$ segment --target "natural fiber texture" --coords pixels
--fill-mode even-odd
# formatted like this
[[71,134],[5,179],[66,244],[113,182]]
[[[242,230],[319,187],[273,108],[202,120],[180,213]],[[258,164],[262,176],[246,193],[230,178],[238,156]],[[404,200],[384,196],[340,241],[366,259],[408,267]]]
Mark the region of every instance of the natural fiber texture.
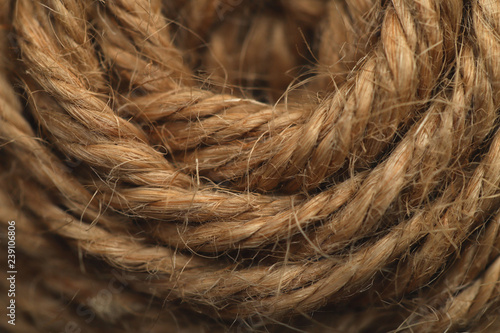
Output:
[[[0,329],[16,332],[211,332],[219,331],[402,332],[498,332],[500,324],[500,204],[500,2],[496,0],[461,1],[457,0],[294,0],[290,1],[192,0],[186,1],[128,0],[10,0],[1,4],[0,147],[0,224],[4,242],[8,221],[16,220],[17,283],[16,288],[17,319],[14,327],[2,319]],[[1,291],[4,296],[9,286],[3,269]]]

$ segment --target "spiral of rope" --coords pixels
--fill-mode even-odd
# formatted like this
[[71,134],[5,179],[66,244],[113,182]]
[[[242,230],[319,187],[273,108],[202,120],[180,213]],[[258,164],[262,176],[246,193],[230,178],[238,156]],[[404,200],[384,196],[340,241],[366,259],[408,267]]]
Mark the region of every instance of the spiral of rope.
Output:
[[[137,0],[19,0],[5,2],[0,9],[1,38],[0,111],[0,221],[5,235],[8,221],[15,220],[19,274],[17,280],[17,326],[1,321],[0,328],[23,332],[88,330],[93,332],[250,331],[282,329],[332,332],[410,332],[495,331],[500,325],[500,150],[500,2],[493,0],[389,0],[303,0],[281,1],[196,0],[182,1]],[[7,279],[2,278],[2,294],[9,288]]]

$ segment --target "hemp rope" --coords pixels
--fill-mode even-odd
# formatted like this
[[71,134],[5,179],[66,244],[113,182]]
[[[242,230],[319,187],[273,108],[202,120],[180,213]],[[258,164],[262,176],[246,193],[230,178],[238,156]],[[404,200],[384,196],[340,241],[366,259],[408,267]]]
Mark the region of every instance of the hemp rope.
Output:
[[[91,332],[254,331],[290,330],[356,332],[413,332],[496,331],[500,326],[500,92],[500,2],[493,0],[462,1],[404,0],[383,1],[361,0],[226,1],[220,0],[161,1],[153,0],[16,0],[1,4],[0,147],[0,221],[4,240],[8,221],[16,220],[17,287],[17,318],[15,328],[2,319],[0,327],[11,332],[87,331]],[[2,270],[2,296],[10,288]]]

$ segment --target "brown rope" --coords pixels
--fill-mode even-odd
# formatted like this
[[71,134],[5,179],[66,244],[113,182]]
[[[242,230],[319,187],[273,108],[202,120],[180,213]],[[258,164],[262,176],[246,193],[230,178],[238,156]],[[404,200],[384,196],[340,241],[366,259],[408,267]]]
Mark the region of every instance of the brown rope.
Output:
[[[59,331],[126,332],[303,330],[307,331],[372,332],[497,331],[500,294],[500,128],[500,4],[493,0],[464,1],[400,0],[386,1],[354,0],[232,1],[226,0],[181,1],[131,0],[95,1],[65,0],[7,1],[1,11],[0,140],[0,213],[3,236],[9,221],[16,220],[17,288],[17,326],[1,321],[0,327],[12,331]],[[10,284],[2,272],[1,291],[6,294]]]

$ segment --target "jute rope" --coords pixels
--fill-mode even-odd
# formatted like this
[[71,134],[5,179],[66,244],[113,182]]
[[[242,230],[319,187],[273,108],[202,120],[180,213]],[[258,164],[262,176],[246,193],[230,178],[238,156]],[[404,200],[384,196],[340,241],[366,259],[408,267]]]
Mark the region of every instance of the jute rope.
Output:
[[[457,0],[304,0],[282,1],[193,0],[185,1],[131,0],[88,1],[72,0],[16,0],[1,4],[0,147],[0,223],[6,240],[9,221],[16,221],[16,326],[2,319],[0,328],[14,332],[170,332],[303,330],[309,332],[419,332],[492,331],[500,329],[500,162],[500,3],[496,0],[461,1]],[[9,281],[2,270],[2,295],[8,293]]]

